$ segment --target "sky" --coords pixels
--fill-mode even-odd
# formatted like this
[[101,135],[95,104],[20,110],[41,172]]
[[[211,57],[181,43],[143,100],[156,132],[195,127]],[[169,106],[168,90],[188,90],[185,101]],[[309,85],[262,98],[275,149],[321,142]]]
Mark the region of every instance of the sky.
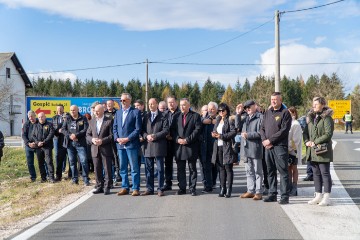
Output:
[[[301,75],[305,80],[312,74],[319,75],[337,73],[343,82],[345,92],[350,92],[356,84],[360,84],[360,0],[347,0],[315,9],[291,12],[327,4],[337,0],[254,0],[250,1],[228,0],[217,1],[213,0],[178,1],[154,0],[28,0],[0,0],[0,52],[15,52],[30,78],[51,76],[57,79],[84,79],[118,80],[125,83],[134,78],[146,82],[146,67],[144,63],[148,58],[149,79],[166,80],[172,83],[198,82],[202,86],[207,79],[233,86],[238,79],[243,84],[246,78],[252,83],[258,75],[273,76],[275,71],[274,31],[275,27],[274,17],[276,9],[282,12],[280,19],[280,59],[281,63],[280,74],[295,78]],[[308,63],[340,63],[322,65]],[[355,64],[345,64],[345,62],[358,62]],[[306,64],[304,65],[285,65],[287,64]]]

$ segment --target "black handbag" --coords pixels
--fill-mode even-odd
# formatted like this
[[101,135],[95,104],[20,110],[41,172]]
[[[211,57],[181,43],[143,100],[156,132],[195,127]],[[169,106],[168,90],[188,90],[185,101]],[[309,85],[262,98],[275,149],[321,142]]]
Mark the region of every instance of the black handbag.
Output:
[[317,144],[314,146],[315,154],[318,155],[324,153],[328,151],[328,143],[325,143],[321,144]]

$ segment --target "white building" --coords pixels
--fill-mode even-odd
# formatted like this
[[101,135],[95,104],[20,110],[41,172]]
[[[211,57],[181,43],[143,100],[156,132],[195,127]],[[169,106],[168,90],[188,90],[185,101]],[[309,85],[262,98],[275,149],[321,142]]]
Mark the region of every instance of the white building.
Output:
[[0,98],[1,102],[0,111],[0,129],[5,136],[20,136],[22,132],[22,123],[27,120],[26,106],[25,103],[26,88],[32,88],[32,84],[16,55],[13,51],[8,53],[0,53]]

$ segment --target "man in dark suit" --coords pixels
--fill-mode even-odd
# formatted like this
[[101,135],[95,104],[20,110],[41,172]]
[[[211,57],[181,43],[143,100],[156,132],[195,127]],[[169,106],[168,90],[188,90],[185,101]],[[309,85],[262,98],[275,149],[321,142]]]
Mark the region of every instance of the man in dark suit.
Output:
[[[165,183],[163,189],[165,191],[172,190],[173,170],[173,166],[175,142],[173,140],[170,133],[169,133],[166,138],[167,138],[167,155],[165,158]],[[167,104],[168,110],[165,111],[165,113],[169,123],[170,132],[172,131],[173,125],[173,119],[176,119],[177,117],[180,113],[180,111],[177,104],[176,98],[173,96],[168,96],[167,99]]]
[[144,140],[143,147],[143,154],[145,158],[145,162],[146,184],[147,190],[140,195],[145,196],[154,194],[154,161],[156,161],[157,168],[158,184],[158,196],[164,196],[163,190],[164,180],[164,160],[167,153],[167,143],[166,136],[169,131],[168,121],[165,114],[158,110],[158,101],[154,98],[149,99],[149,108],[150,112],[146,113],[143,120],[142,132],[142,136]]
[[55,173],[56,173],[55,181],[61,181],[62,177],[62,172],[65,171],[66,165],[67,150],[63,146],[64,136],[62,132],[61,134],[61,129],[64,121],[63,118],[64,110],[64,106],[60,104],[56,107],[56,115],[52,118],[52,122],[55,132],[54,139],[53,137],[54,149],[55,159],[56,165],[56,169]]
[[[91,142],[91,154],[93,159],[95,172],[96,182],[97,189],[93,192],[94,194],[103,193],[106,195],[110,194],[110,188],[113,184],[112,173],[111,168],[112,170],[113,150],[112,119],[104,116],[104,107],[99,103],[95,108],[94,113],[96,117],[90,120],[89,127],[86,134],[86,138],[89,143]],[[105,177],[104,178],[102,170],[104,167]],[[103,190],[105,185],[105,191]]]
[[196,162],[199,155],[200,137],[202,125],[201,122],[201,116],[197,113],[190,110],[190,101],[186,98],[180,99],[180,106],[181,114],[178,115],[177,119],[174,119],[175,122],[172,136],[175,142],[175,157],[177,165],[177,172],[179,188],[177,195],[186,194],[186,161],[188,161],[190,178],[189,187],[190,192],[192,196],[196,196],[196,187],[197,175]]
[[133,184],[132,189],[133,189],[132,196],[139,196],[140,184],[140,168],[138,160],[138,153],[140,146],[139,133],[140,135],[142,122],[141,118],[141,114],[139,110],[131,107],[131,95],[127,93],[122,93],[121,98],[122,108],[116,112],[113,127],[114,141],[118,142],[117,143],[117,147],[120,164],[120,173],[122,180],[122,189],[118,193],[118,195],[127,195],[129,192],[128,165],[130,162],[132,179]]
[[54,169],[52,155],[53,143],[53,139],[55,131],[53,127],[52,123],[48,122],[44,113],[40,112],[38,115],[39,122],[34,125],[33,134],[32,138],[36,146],[36,152],[41,178],[41,182],[47,182],[46,176],[45,161],[46,163],[50,182],[53,183],[55,182],[54,177]]

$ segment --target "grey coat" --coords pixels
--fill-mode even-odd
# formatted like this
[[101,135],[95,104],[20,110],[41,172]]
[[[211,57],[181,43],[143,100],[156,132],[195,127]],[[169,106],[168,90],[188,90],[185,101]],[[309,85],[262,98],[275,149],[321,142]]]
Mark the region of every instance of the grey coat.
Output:
[[253,114],[255,115],[250,119],[248,115],[245,120],[242,128],[242,132],[246,132],[247,134],[247,139],[243,138],[241,138],[241,158],[247,158],[262,159],[263,155],[263,149],[261,137],[260,133],[261,123],[262,125],[263,116],[262,114],[257,112],[257,113]]
[[[141,134],[144,140],[142,148],[143,153],[144,157],[165,157],[167,154],[167,143],[166,136],[169,132],[169,125],[168,120],[165,114],[161,112],[157,111],[157,114],[152,123],[151,121],[151,111],[145,114],[143,119],[142,126],[142,130]],[[151,142],[147,142],[147,137],[150,133],[154,136],[155,140]]]

